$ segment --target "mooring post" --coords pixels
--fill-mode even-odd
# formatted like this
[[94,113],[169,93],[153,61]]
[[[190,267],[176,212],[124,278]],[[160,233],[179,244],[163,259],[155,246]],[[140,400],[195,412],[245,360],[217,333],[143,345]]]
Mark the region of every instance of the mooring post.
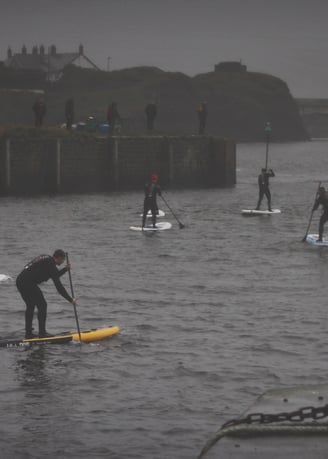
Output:
[[11,153],[10,149],[11,145],[10,138],[6,139],[6,160],[5,185],[6,193],[8,193],[10,192],[11,184]]
[[170,184],[173,182],[174,178],[174,151],[173,147],[172,140],[169,140],[168,143],[169,161],[169,182]]
[[61,140],[59,139],[57,139],[56,158],[56,191],[59,192],[60,192],[61,186]]
[[119,156],[118,139],[115,138],[114,141],[114,178],[115,190],[118,190],[119,188]]
[[266,152],[265,167],[266,171],[268,167],[268,159],[269,145],[270,141],[271,127],[271,123],[269,122],[267,122],[265,126],[266,145]]

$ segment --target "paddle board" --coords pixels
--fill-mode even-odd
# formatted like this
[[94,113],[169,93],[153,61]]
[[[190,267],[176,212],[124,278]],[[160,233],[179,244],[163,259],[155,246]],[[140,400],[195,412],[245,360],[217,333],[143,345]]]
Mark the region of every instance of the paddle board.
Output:
[[151,225],[147,225],[143,228],[140,226],[130,226],[130,229],[136,231],[160,231],[170,229],[172,228],[172,224],[169,222],[158,222],[157,224],[156,222],[155,228]]
[[318,246],[324,246],[328,247],[328,241],[327,239],[326,241],[324,237],[322,242],[317,241],[319,236],[318,234],[308,234],[306,238],[306,241],[311,244]]
[[13,280],[9,275],[4,274],[0,274],[0,283],[4,283],[9,282]]
[[[20,339],[4,339],[0,340],[0,347],[21,347],[33,345],[38,344],[63,344],[71,342],[76,342],[80,341],[78,332],[74,331],[75,332],[63,332],[56,335],[44,338]],[[120,332],[120,328],[117,326],[113,326],[104,328],[81,331],[81,339],[83,343],[87,343],[99,341],[112,336]]]
[[244,209],[241,211],[243,216],[256,216],[267,215],[280,214],[281,212],[281,210],[277,209],[272,209],[272,211],[266,210],[258,210],[252,209],[254,210],[248,209]]
[[[163,217],[165,216],[165,212],[161,210],[159,210],[157,215],[156,213],[156,217],[158,218],[159,217]],[[151,211],[148,211],[147,215],[145,216],[149,217],[152,217],[152,215]],[[142,215],[144,214],[140,214],[140,217],[144,216]]]
[[15,347],[27,347],[34,344],[65,344],[72,341],[72,336],[53,336],[51,337],[43,338],[23,339],[25,338],[17,339],[0,339],[0,347],[4,347],[8,348]]
[[[111,326],[113,327],[109,327],[98,329],[93,329],[85,331],[81,331],[81,338],[82,342],[87,343],[98,341],[108,338],[119,333],[121,329],[117,326]],[[80,341],[79,334],[75,331],[68,334],[72,337],[72,341]]]

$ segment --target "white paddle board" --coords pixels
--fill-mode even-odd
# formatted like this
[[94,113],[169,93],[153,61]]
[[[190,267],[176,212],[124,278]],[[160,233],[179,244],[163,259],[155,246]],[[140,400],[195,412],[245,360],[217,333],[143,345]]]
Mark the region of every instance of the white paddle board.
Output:
[[319,246],[324,246],[328,247],[328,240],[324,240],[326,239],[324,237],[322,242],[318,241],[319,235],[317,234],[308,234],[306,238],[306,241],[311,244]]
[[266,210],[258,210],[252,209],[254,210],[248,209],[244,209],[240,212],[242,212],[242,215],[249,216],[256,216],[267,215],[280,214],[281,212],[281,210],[277,209],[272,209],[272,211]]
[[0,283],[4,283],[9,282],[13,280],[12,277],[9,276],[5,274],[0,274]]
[[170,229],[172,228],[172,224],[169,222],[158,222],[157,224],[156,222],[155,228],[151,225],[147,225],[143,228],[140,226],[131,226],[130,229],[136,231],[160,231]]
[[[159,210],[157,215],[156,213],[156,217],[158,218],[159,217],[163,217],[165,216],[165,212],[161,210]],[[148,211],[147,216],[148,217],[152,217],[152,215],[151,211]],[[144,214],[140,214],[141,218],[143,215]]]

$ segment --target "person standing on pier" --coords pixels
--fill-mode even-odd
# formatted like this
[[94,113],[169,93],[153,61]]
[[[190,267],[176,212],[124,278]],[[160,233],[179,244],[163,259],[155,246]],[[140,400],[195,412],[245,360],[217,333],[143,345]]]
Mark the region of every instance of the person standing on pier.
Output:
[[199,122],[199,135],[204,135],[205,131],[206,124],[207,118],[207,106],[205,102],[201,102],[197,111]]
[[157,195],[161,196],[161,189],[158,183],[158,176],[154,173],[151,178],[151,182],[146,184],[144,190],[145,195],[144,202],[144,208],[142,220],[142,228],[146,227],[145,226],[148,211],[150,210],[152,215],[152,220],[153,228],[157,227],[156,226],[156,217],[158,213],[157,199]]
[[154,128],[154,121],[157,114],[157,107],[155,103],[156,102],[151,102],[145,107],[145,111],[147,123],[147,129],[149,130],[153,130]]
[[46,105],[43,99],[42,98],[38,98],[40,99],[36,100],[32,107],[33,113],[34,111],[35,121],[35,125],[36,127],[40,127],[43,125],[43,121],[44,117],[46,114]]
[[261,168],[261,172],[258,177],[259,195],[258,204],[257,202],[256,210],[260,210],[261,203],[264,196],[265,195],[267,199],[268,205],[268,209],[271,213],[272,212],[271,203],[271,193],[269,187],[269,178],[271,177],[275,177],[275,175],[272,169]]
[[65,110],[66,128],[67,130],[71,130],[74,119],[74,102],[73,98],[70,98],[66,101],[65,106]]
[[116,102],[112,102],[109,106],[107,112],[107,121],[109,125],[108,132],[109,137],[113,132],[114,132],[116,123],[121,120],[120,114],[119,114]]
[[322,242],[324,226],[328,219],[328,194],[324,187],[319,187],[319,192],[312,210],[313,212],[317,210],[320,204],[322,206],[323,212],[320,218],[319,225],[319,237],[317,241],[318,242]]

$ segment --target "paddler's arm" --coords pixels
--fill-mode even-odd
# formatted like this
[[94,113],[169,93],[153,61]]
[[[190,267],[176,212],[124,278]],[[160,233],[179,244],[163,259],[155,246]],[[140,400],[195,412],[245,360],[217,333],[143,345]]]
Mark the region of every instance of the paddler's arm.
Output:
[[74,304],[75,299],[74,299],[69,295],[64,287],[61,282],[58,276],[57,277],[53,277],[52,279],[57,290],[59,294],[69,302]]
[[320,204],[320,198],[319,196],[316,200],[314,205],[312,209],[313,212],[317,210]]
[[71,264],[69,263],[66,265],[67,266],[59,270],[57,270],[58,274],[59,278],[60,277],[71,269]]
[[59,279],[60,275],[61,276],[71,269],[71,265],[72,264],[68,263],[65,268],[64,268],[60,270],[56,269],[56,273],[54,277],[52,278],[58,292],[68,301],[74,305],[76,305],[77,300],[69,295]]
[[62,284],[59,278],[60,274],[60,273],[59,269],[58,271],[54,262],[52,262],[49,267],[49,276],[53,281],[56,288],[59,294],[72,304],[73,299],[67,292],[63,285]]

